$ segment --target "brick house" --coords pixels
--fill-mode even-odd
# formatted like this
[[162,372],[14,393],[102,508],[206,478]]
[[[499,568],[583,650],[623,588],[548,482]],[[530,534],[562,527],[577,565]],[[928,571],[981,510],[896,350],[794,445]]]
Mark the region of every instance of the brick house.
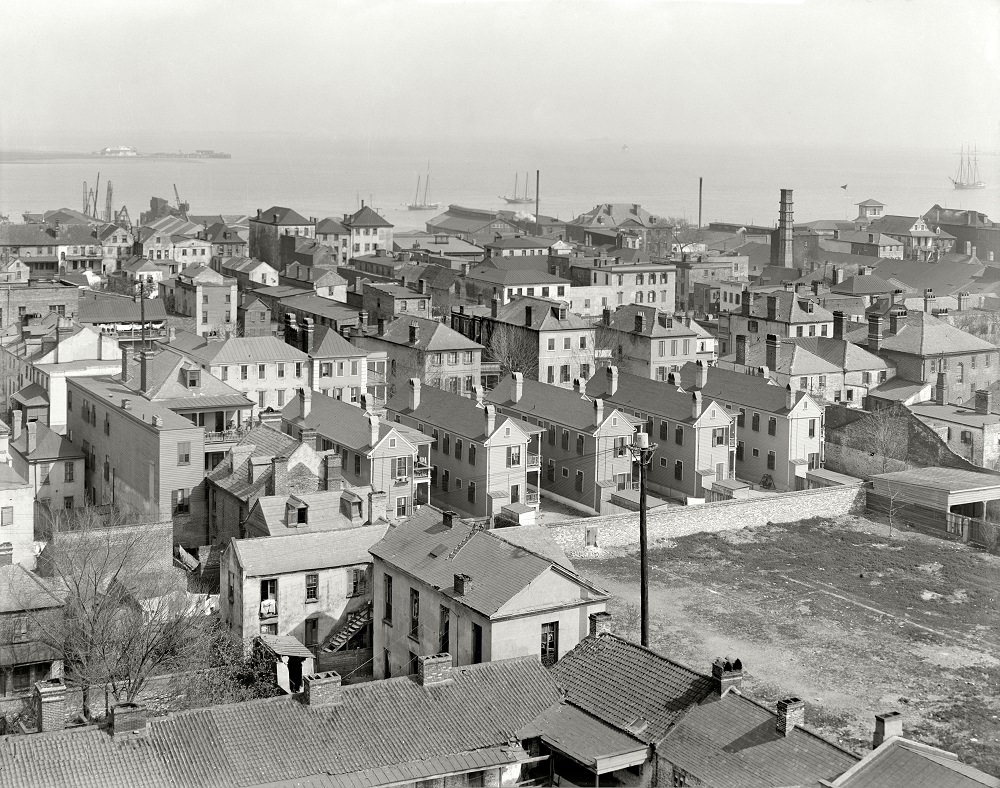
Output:
[[[417,673],[421,656],[449,653],[449,664],[460,666],[530,655],[547,665],[554,663],[588,634],[588,614],[603,611],[609,595],[580,576],[558,548],[532,525],[487,531],[473,528],[450,514],[428,509],[391,530],[369,549],[373,558],[374,676],[380,678]],[[520,546],[526,532],[529,528],[533,547]]]
[[774,334],[779,337],[827,337],[833,335],[833,314],[818,304],[810,297],[786,290],[767,294],[760,298],[753,292],[744,292],[740,312],[723,311],[719,317],[720,356],[728,354],[735,345],[737,335],[748,336],[748,345],[753,344],[769,334]]
[[316,220],[307,219],[291,209],[280,206],[274,206],[265,211],[258,209],[256,217],[251,216],[248,223],[249,227],[248,252],[250,257],[267,262],[277,270],[282,268],[280,246],[280,237],[287,235],[315,238]]

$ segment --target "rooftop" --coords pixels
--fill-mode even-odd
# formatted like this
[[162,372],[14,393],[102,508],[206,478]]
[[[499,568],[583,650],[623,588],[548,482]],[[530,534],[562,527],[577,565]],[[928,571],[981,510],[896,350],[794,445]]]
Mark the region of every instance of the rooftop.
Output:
[[[425,318],[403,315],[386,324],[382,333],[372,337],[387,342],[398,345],[405,345],[429,352],[442,351],[482,350],[483,346],[473,341],[451,328],[438,321]],[[410,327],[415,324],[418,329],[417,342],[411,341]]]
[[[361,407],[312,391],[310,397],[309,416],[302,418],[302,397],[296,397],[281,411],[284,420],[317,429],[323,436],[351,449],[369,451],[374,448],[372,444],[370,418],[374,417]],[[374,416],[378,419],[378,431],[376,445],[394,432],[411,445],[415,451],[418,446],[432,443],[432,439],[415,429]],[[408,449],[400,448],[399,455],[405,454]]]
[[[585,432],[594,432],[601,426],[596,423],[594,397],[601,394],[589,396],[577,391],[528,379],[523,379],[520,399],[516,403],[511,399],[512,389],[512,376],[508,375],[499,381],[498,385],[486,395],[486,401],[508,410],[538,419],[547,420]],[[611,406],[604,406],[604,420],[610,419],[617,413],[632,425],[641,421],[633,418]]]
[[367,563],[371,560],[369,549],[385,535],[388,524],[379,524],[347,529],[323,531],[311,533],[241,539],[232,539],[229,543],[246,575],[252,577],[300,572]]
[[246,364],[271,361],[302,362],[308,361],[308,355],[273,336],[247,337],[231,337],[227,339],[210,339],[185,331],[178,331],[175,340],[164,346],[201,363],[213,365]]
[[303,226],[313,224],[313,223],[292,209],[280,206],[273,206],[265,211],[258,211],[258,216],[249,218],[252,221],[275,225],[288,225]]

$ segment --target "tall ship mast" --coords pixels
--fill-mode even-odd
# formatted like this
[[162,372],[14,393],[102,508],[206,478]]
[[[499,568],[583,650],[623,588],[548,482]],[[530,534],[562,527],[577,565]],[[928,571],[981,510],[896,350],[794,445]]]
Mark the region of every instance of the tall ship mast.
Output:
[[529,204],[535,202],[534,197],[528,196],[528,173],[526,173],[524,192],[523,196],[518,195],[518,181],[519,177],[517,173],[515,173],[515,186],[513,196],[503,196],[502,198],[509,204]]
[[955,177],[950,178],[955,189],[960,190],[967,190],[984,189],[986,186],[985,182],[980,179],[977,154],[974,148],[971,155],[963,145],[960,161],[960,165],[957,173]]
[[413,203],[407,205],[408,210],[413,211],[417,211],[434,210],[439,208],[440,204],[436,202],[428,202],[428,196],[430,172],[429,171],[429,162],[428,165],[427,174],[424,180],[424,186],[423,199],[420,198],[420,188],[421,178],[418,174],[417,186]]

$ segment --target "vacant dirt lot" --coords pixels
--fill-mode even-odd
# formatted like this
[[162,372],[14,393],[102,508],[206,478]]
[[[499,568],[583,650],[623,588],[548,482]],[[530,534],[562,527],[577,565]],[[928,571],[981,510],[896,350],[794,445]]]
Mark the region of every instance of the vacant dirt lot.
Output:
[[[715,656],[740,657],[745,665],[744,689],[769,703],[791,693],[807,700],[807,723],[859,753],[870,747],[875,712],[899,709],[904,715],[906,735],[958,752],[962,759],[996,775],[1000,771],[1000,557],[897,527],[889,538],[888,526],[855,516],[689,536],[651,546],[651,647],[707,672]],[[638,638],[638,552],[592,549],[574,560],[578,569],[617,596],[611,607],[619,633]]]

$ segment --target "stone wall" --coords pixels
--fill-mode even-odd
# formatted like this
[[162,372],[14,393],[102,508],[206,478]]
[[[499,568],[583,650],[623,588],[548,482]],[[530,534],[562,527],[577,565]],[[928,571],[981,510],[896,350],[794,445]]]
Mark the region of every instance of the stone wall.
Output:
[[[751,526],[761,526],[773,522],[791,522],[816,517],[831,517],[848,514],[859,514],[865,512],[865,490],[862,483],[778,494],[757,498],[724,501],[684,507],[666,507],[649,512],[647,519],[648,539],[651,546],[659,540],[670,539],[695,533],[704,533]],[[628,547],[638,543],[638,513],[548,523],[549,533],[568,553],[580,555],[587,544],[588,531],[592,546],[596,535],[596,547]]]

